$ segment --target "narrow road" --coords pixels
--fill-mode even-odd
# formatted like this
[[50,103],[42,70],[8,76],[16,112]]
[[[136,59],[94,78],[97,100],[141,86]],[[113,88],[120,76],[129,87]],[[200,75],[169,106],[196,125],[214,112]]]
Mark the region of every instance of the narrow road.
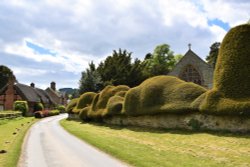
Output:
[[64,130],[59,124],[60,120],[68,116],[64,113],[63,115],[55,116],[43,119],[32,126],[28,134],[26,137],[20,161],[18,166],[21,167],[125,167],[126,165],[121,162],[102,152],[73,136]]

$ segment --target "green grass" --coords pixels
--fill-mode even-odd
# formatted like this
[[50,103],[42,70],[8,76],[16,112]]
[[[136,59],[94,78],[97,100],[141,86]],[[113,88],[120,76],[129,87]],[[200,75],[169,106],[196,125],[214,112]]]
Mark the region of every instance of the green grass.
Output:
[[202,133],[196,133],[184,131],[164,130],[148,129],[136,127],[129,127],[109,126],[94,124],[83,123],[75,121],[62,120],[60,123],[65,129],[74,135],[87,142],[133,166],[153,167],[174,166],[178,166],[182,167],[189,166],[200,166],[204,167],[219,166],[250,166],[250,135],[238,135],[224,132],[208,133],[200,132]]
[[[7,152],[8,153],[0,154],[0,166],[3,167],[12,167],[17,166],[17,164],[21,151],[21,149],[24,137],[29,127],[37,120],[32,117],[25,117],[27,118],[22,117],[18,117],[18,118],[7,120],[9,119],[1,120],[0,121],[0,150],[6,150]],[[17,128],[21,130],[19,130],[15,129]],[[17,134],[12,134],[15,133]]]

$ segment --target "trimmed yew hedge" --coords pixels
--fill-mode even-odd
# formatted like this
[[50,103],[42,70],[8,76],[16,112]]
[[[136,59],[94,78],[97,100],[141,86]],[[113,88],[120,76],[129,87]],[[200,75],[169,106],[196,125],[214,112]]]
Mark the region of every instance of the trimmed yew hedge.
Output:
[[[250,24],[244,24],[231,29],[227,34],[223,40],[221,46],[218,57],[214,74],[214,85],[213,89],[207,92],[199,98],[200,103],[199,108],[200,111],[208,113],[222,115],[220,114],[239,115],[250,115]],[[197,106],[197,99],[195,104],[194,102],[193,106]]]

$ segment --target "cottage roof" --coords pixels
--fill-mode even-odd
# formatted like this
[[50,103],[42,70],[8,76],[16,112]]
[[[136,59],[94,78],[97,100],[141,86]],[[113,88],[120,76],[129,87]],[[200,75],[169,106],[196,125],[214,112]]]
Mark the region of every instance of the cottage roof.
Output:
[[35,89],[29,86],[23,84],[17,83],[15,86],[17,91],[28,101],[31,102],[41,102],[41,99],[37,92],[36,93]]

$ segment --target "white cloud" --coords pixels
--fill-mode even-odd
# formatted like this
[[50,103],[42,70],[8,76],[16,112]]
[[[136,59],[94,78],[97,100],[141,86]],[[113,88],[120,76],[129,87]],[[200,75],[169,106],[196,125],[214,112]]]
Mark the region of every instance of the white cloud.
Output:
[[[105,57],[111,54],[114,49],[122,48],[127,50],[133,52],[133,58],[137,57],[143,59],[145,54],[152,51],[156,45],[163,43],[168,43],[175,52],[183,54],[187,51],[187,44],[192,42],[192,47],[195,52],[203,58],[208,54],[210,45],[216,41],[221,41],[227,31],[215,24],[208,24],[208,20],[219,20],[231,26],[247,22],[250,15],[250,2],[246,0],[180,0],[142,0],[138,1],[130,0],[104,0],[102,1],[96,0],[3,0],[0,3],[0,61],[6,63],[6,65],[20,69],[24,69],[23,73],[37,66],[38,73],[50,80],[56,79],[61,81],[61,85],[73,84],[72,80],[76,81],[79,76],[80,72],[84,70],[92,59],[96,64],[105,59]],[[37,45],[52,51],[57,54],[54,56],[49,54],[45,55],[37,52],[26,46],[25,41],[29,41]],[[28,79],[43,82],[45,86],[47,81],[41,79],[35,80],[36,76],[24,77],[21,71],[16,70],[22,81],[30,80]],[[1,55],[5,55],[5,59],[11,56],[17,60],[13,61],[4,61]],[[51,73],[42,73],[45,68]],[[77,82],[72,86],[77,88]],[[35,65],[29,64],[24,63],[32,63]],[[74,75],[74,80],[71,75]]]

